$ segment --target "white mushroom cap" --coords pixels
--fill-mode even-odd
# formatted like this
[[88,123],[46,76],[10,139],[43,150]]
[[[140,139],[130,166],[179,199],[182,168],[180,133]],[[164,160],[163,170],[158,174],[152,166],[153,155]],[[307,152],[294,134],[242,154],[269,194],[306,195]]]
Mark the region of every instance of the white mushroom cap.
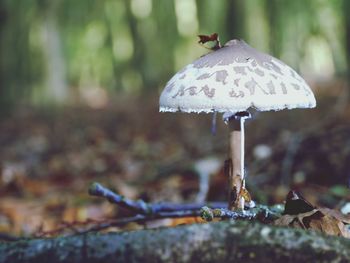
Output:
[[201,57],[185,67],[173,76],[167,84],[160,97],[160,112],[177,112],[175,111],[192,112],[234,112],[244,111],[252,107],[260,111],[290,109],[295,108],[312,108],[316,106],[315,98],[310,88],[304,80],[291,68],[279,60],[269,55],[260,52],[251,47],[242,40],[231,40],[223,47]]

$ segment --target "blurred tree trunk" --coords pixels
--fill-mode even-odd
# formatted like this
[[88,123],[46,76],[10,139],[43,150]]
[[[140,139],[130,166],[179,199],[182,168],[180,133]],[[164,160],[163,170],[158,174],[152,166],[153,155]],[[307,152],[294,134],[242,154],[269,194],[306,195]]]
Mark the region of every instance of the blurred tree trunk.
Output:
[[[223,1],[201,0],[197,0],[198,15],[200,28],[200,34],[211,34],[215,32],[219,34],[221,41],[225,42],[236,35],[227,35],[229,32],[225,32],[226,26],[226,19],[228,15],[228,5],[233,1],[221,0]],[[206,31],[202,31],[205,29]]]
[[127,0],[123,0],[126,8],[126,19],[128,23],[132,38],[134,47],[134,51],[133,56],[130,63],[130,67],[135,70],[139,73],[142,79],[143,83],[144,86],[148,86],[147,85],[146,81],[147,77],[145,74],[145,67],[146,63],[145,52],[145,44],[138,27],[138,22],[131,10],[131,1]]
[[347,64],[347,74],[348,80],[350,83],[350,1],[347,0],[343,0],[343,13],[345,25],[345,48]]
[[12,107],[16,103],[20,102],[25,95],[29,95],[30,87],[32,78],[31,65],[29,57],[29,31],[32,12],[28,11],[29,7],[33,4],[31,0],[25,1],[16,0],[10,1],[1,0],[0,3],[0,115],[6,114]]
[[152,39],[152,43],[148,43],[149,48],[155,45],[159,48],[154,48],[149,50],[148,54],[150,53],[154,56],[149,59],[149,61],[157,62],[158,65],[149,65],[149,68],[154,68],[154,70],[157,70],[157,77],[153,80],[151,86],[155,85],[161,81],[169,79],[169,72],[172,73],[174,72],[174,52],[178,43],[179,39],[179,35],[176,24],[177,24],[174,1],[160,1],[154,4],[153,10],[157,25],[157,29],[167,29],[162,31],[162,35],[158,35],[158,32],[156,32],[154,38]]
[[269,0],[265,1],[265,8],[268,20],[269,28],[269,47],[273,55],[280,58],[281,54],[282,38],[284,32],[281,29],[280,12],[282,11],[281,8],[281,1],[275,0]]
[[59,28],[57,22],[57,10],[61,1],[59,0],[51,0],[45,2],[42,7],[44,15],[42,32],[43,38],[43,46],[46,60],[47,70],[47,79],[46,88],[47,92],[48,100],[60,104],[66,102],[68,98],[69,93],[68,86],[66,78],[66,69],[64,57],[62,50],[61,39]]
[[120,88],[120,67],[118,67],[118,64],[115,58],[113,49],[114,49],[113,29],[113,26],[107,14],[105,9],[104,16],[104,21],[106,25],[107,31],[107,36],[106,43],[109,49],[112,64],[113,72],[112,86],[116,89]]
[[234,38],[239,39],[245,39],[246,35],[245,34],[245,7],[244,9],[245,4],[245,0],[230,0],[232,1],[228,1],[228,3],[225,16],[226,16],[226,34],[229,40]]
[[7,108],[8,106],[6,102],[6,76],[7,78],[6,69],[6,63],[5,56],[6,52],[5,41],[5,29],[8,19],[8,14],[6,8],[4,4],[4,1],[0,1],[0,104],[1,109],[3,108]]

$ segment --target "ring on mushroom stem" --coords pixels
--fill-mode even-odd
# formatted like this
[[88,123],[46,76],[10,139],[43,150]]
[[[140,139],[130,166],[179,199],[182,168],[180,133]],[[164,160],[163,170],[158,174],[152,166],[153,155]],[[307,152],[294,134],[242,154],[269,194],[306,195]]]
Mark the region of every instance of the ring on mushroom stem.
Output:
[[230,112],[225,112],[222,117],[225,123],[228,124],[228,122],[229,122],[231,118],[238,119],[242,118],[243,116],[246,119],[251,118],[251,116],[250,112],[246,111],[243,111],[234,113]]
[[[233,39],[211,52],[203,56],[186,66],[172,77],[162,92],[160,98],[160,112],[173,112],[180,111],[184,112],[207,113],[215,112],[224,113],[223,119],[229,125],[230,137],[230,162],[224,162],[230,167],[225,167],[229,178],[229,198],[228,203],[230,209],[243,209],[245,200],[250,201],[250,195],[245,188],[244,165],[244,120],[251,117],[247,109],[252,108],[261,111],[301,108],[312,108],[316,106],[316,101],[312,90],[297,72],[281,61],[269,55],[262,53],[251,47],[242,40]],[[215,38],[219,36],[213,35],[209,39]]]

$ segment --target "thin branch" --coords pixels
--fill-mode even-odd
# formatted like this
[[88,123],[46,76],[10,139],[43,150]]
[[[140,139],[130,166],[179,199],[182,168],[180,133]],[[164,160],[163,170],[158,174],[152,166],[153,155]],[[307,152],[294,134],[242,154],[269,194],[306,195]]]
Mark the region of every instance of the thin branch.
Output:
[[103,197],[112,203],[114,203],[120,206],[128,209],[138,214],[147,215],[157,215],[162,212],[170,212],[189,211],[193,211],[200,210],[204,206],[208,206],[212,208],[223,208],[227,207],[227,203],[223,202],[201,203],[177,204],[171,203],[147,203],[142,200],[135,201],[127,198],[114,192],[98,183],[94,182],[89,189],[89,194],[94,196]]
[[8,242],[13,241],[11,242],[16,241],[17,241],[21,239],[23,239],[23,238],[16,236],[6,233],[0,232],[0,241],[4,241]]
[[201,208],[204,206],[209,206],[213,208],[223,208],[228,206],[225,202],[203,203],[175,204],[173,203],[147,203],[142,200],[134,201],[116,193],[98,183],[93,183],[89,189],[89,194],[95,196],[104,198],[113,203],[137,213],[135,216],[111,220],[97,221],[93,220],[89,220],[82,222],[63,222],[59,228],[49,231],[39,231],[36,237],[46,237],[64,233],[68,230],[71,234],[79,234],[103,230],[112,227],[118,227],[123,226],[129,223],[143,223],[158,219],[173,218],[197,217],[201,216]]
[[89,219],[89,220],[81,222],[73,221],[75,222],[63,222],[59,228],[53,230],[47,231],[41,231],[35,235],[38,237],[49,237],[64,233],[69,229],[72,235],[81,234],[100,231],[113,227],[121,227],[126,225],[129,223],[137,223],[142,224],[152,220],[170,218],[175,218],[198,217],[202,214],[199,210],[197,211],[187,211],[165,212],[161,212],[157,214],[153,215],[140,215],[140,214],[130,217],[123,218],[111,220],[98,221]]
[[68,230],[73,234],[81,234],[99,231],[113,227],[120,227],[130,223],[145,223],[145,222],[159,219],[172,218],[198,217],[200,216],[205,220],[210,221],[214,218],[227,219],[241,219],[249,220],[256,219],[265,222],[271,221],[276,218],[278,213],[281,213],[281,209],[271,209],[265,206],[259,206],[243,211],[231,211],[225,208],[228,204],[220,202],[208,204],[213,208],[209,208],[205,203],[182,204],[164,203],[155,204],[151,203],[147,203],[141,200],[135,201],[131,200],[119,195],[97,183],[93,183],[89,189],[89,193],[94,196],[104,197],[111,202],[131,210],[137,213],[135,216],[111,220],[98,221],[94,220],[88,220],[84,222],[63,222],[59,228],[45,232],[41,231],[35,236],[40,237],[46,237],[61,234]]
[[208,207],[203,207],[199,210],[195,210],[164,212],[158,212],[157,214],[149,215],[143,215],[139,214],[131,217],[122,218],[118,219],[101,221],[89,220],[82,222],[63,222],[59,228],[49,231],[42,231],[35,236],[38,237],[49,237],[64,233],[68,229],[71,233],[70,235],[82,234],[104,230],[113,227],[121,227],[126,225],[129,223],[137,223],[142,224],[153,220],[169,218],[173,218],[200,217],[207,221],[211,221],[215,218],[237,220],[258,220],[265,223],[270,222],[277,218],[281,215],[283,208],[271,208],[261,205],[249,210],[241,211],[231,211],[225,208],[212,209]]
[[244,220],[258,220],[262,222],[270,222],[274,220],[280,216],[283,209],[279,208],[281,207],[269,208],[270,207],[260,205],[255,208],[248,210],[240,210],[232,211],[225,208],[216,209],[212,209],[207,207],[203,207],[200,212],[201,212],[201,216],[204,220],[208,221],[212,221],[214,218],[227,219],[235,220],[239,219]]
[[103,223],[95,225],[90,228],[78,233],[84,233],[98,231],[112,227],[118,227],[123,226],[129,223],[139,223],[141,224],[146,222],[158,219],[175,218],[195,217],[199,217],[201,215],[201,211],[178,211],[174,212],[161,212],[152,216],[142,215],[138,215],[131,217],[123,218]]

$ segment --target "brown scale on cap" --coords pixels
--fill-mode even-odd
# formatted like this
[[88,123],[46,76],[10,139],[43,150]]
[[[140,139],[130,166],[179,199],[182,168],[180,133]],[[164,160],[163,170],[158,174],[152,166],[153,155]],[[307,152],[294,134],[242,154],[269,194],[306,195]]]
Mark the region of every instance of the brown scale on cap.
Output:
[[227,76],[228,78],[228,74],[226,70],[220,70],[210,74],[206,73],[201,75],[196,79],[198,80],[207,79],[214,75],[214,73],[216,77],[215,78],[217,82],[222,82],[224,84],[228,83],[226,81]]

